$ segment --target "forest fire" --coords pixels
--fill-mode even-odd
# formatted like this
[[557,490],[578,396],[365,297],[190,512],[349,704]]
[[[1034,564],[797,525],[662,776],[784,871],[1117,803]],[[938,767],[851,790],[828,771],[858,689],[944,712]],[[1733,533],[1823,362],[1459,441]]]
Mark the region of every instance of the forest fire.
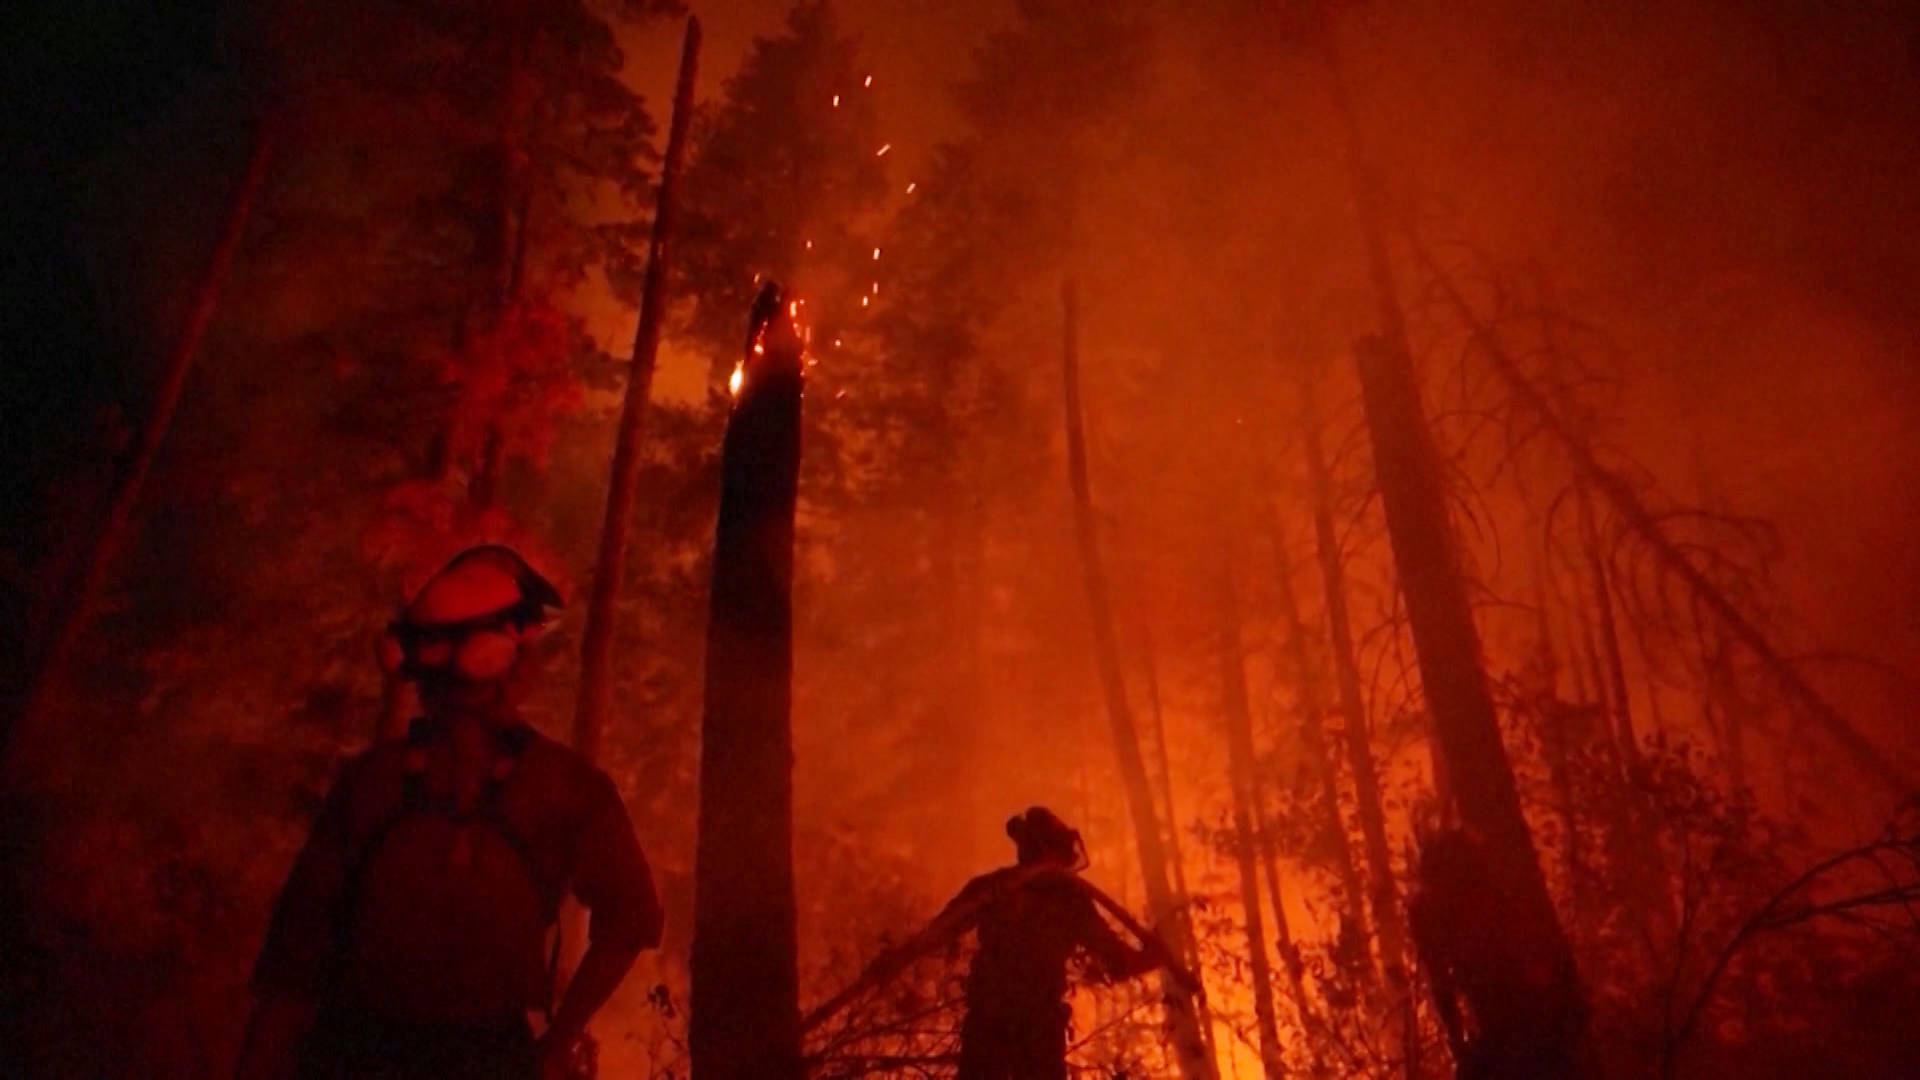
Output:
[[24,182],[5,373],[4,692],[0,757],[0,1077],[447,1077],[770,1080],[1803,1078],[1920,1076],[1920,731],[1912,710],[1920,675],[1920,442],[1920,14],[1909,5],[1451,3],[1251,5],[1052,0],[1007,5],[840,3],[197,0],[40,6],[17,100]]

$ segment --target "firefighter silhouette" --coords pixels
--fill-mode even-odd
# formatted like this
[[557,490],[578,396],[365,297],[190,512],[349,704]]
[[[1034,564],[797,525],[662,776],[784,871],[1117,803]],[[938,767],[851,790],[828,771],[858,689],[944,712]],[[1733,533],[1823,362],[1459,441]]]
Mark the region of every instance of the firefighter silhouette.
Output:
[[[1088,864],[1081,835],[1045,807],[1033,807],[1007,821],[1006,832],[1016,847],[1016,863],[971,879],[922,931],[874,960],[856,983],[810,1014],[803,1026],[810,1030],[862,992],[900,972],[915,959],[973,929],[978,943],[964,984],[965,1012],[960,1035],[959,1080],[1062,1080],[1067,1074],[1070,965],[1080,959],[1088,977],[1101,982],[1119,981],[1165,967],[1194,994],[1199,984],[1175,962],[1165,944],[1079,874]],[[1103,908],[1140,940],[1139,947],[1128,943],[1102,919]]]
[[[613,781],[587,760],[522,723],[515,709],[533,670],[527,648],[559,594],[516,553],[492,544],[462,553],[436,574],[391,625],[381,657],[389,668],[417,682],[424,711],[405,738],[381,742],[344,765],[279,898],[253,979],[257,998],[238,1072],[244,1080],[267,1077],[516,1080],[569,1075],[583,1060],[585,1024],[625,975],[639,951],[659,944],[662,918],[650,874]],[[555,913],[568,892],[592,911],[589,947],[543,1035],[537,1041],[526,1017],[550,1004]]]

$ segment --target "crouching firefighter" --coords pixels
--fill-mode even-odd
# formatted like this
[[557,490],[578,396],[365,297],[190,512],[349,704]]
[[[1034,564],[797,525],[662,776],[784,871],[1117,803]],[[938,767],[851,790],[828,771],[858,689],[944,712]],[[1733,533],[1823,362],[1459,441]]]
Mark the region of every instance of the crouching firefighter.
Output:
[[[535,667],[529,644],[560,597],[554,587],[510,549],[492,544],[463,552],[432,577],[390,626],[382,662],[417,684],[423,713],[405,738],[379,743],[344,765],[279,898],[254,974],[256,1000],[238,1070],[239,1078],[548,1080],[576,1074],[591,1052],[581,1046],[588,1021],[621,982],[640,951],[659,944],[663,919],[649,870],[617,791],[605,772],[523,724],[516,714]],[[569,891],[590,911],[589,947],[542,1035],[536,1040],[527,1014],[551,1004],[558,904]]]

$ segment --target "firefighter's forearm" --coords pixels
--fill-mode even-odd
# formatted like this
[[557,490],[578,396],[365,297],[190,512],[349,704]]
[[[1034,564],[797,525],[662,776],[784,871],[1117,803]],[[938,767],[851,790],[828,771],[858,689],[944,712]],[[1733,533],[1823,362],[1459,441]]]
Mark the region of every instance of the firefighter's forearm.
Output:
[[618,987],[632,966],[639,952],[636,947],[600,942],[591,944],[569,983],[560,1005],[553,1016],[551,1036],[570,1040],[584,1032],[588,1023]]

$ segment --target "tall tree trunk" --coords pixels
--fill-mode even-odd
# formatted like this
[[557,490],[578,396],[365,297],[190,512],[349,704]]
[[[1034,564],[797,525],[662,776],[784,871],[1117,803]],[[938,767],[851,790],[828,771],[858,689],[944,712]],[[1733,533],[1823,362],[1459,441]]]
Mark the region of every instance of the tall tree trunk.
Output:
[[1349,836],[1341,812],[1336,762],[1329,752],[1325,737],[1325,704],[1321,693],[1320,672],[1309,652],[1306,629],[1299,610],[1285,544],[1277,524],[1268,523],[1276,562],[1276,596],[1286,638],[1286,647],[1296,680],[1302,748],[1310,767],[1315,772],[1326,815],[1324,825],[1333,844],[1336,867],[1353,927],[1362,942],[1371,942],[1372,934],[1367,913],[1367,894],[1362,884]]
[[0,716],[0,782],[10,782],[17,744],[37,738],[55,693],[61,690],[76,647],[92,615],[117,554],[127,538],[135,510],[213,318],[220,295],[273,158],[278,135],[278,114],[270,111],[256,122],[246,166],[228,202],[226,214],[207,264],[195,288],[185,322],[167,358],[133,457],[118,483],[106,517],[89,548],[76,581],[55,616],[17,714]]
[[1626,676],[1624,657],[1617,626],[1610,578],[1587,487],[1583,484],[1578,489],[1581,534],[1606,668],[1606,685],[1610,691],[1609,712],[1613,736],[1619,746],[1623,761],[1630,768],[1637,767],[1640,755],[1638,737],[1633,723],[1631,699]]
[[[1362,241],[1380,324],[1379,336],[1357,342],[1356,358],[1375,466],[1400,586],[1406,603],[1425,696],[1461,821],[1481,837],[1493,882],[1518,922],[1512,932],[1545,970],[1573,976],[1540,989],[1555,999],[1532,1002],[1536,1015],[1559,1031],[1577,1029],[1583,1006],[1571,950],[1547,889],[1493,708],[1457,545],[1449,517],[1441,459],[1426,420],[1386,242],[1382,191],[1363,144],[1331,32],[1323,36],[1336,106],[1347,131],[1350,168]],[[1575,1056],[1570,1049],[1556,1070],[1570,1071]]]
[[[1393,551],[1414,637],[1422,683],[1461,821],[1485,840],[1493,887],[1505,892],[1520,922],[1512,931],[1547,971],[1573,971],[1572,954],[1547,890],[1500,733],[1481,660],[1480,645],[1447,512],[1439,456],[1428,432],[1403,332],[1393,341],[1363,340],[1357,351],[1369,426]],[[1569,1001],[1537,1004],[1566,1017],[1577,1015],[1580,1005],[1569,987]]]
[[1337,689],[1344,721],[1343,742],[1356,793],[1356,803],[1369,870],[1373,922],[1378,933],[1383,965],[1399,996],[1405,992],[1406,936],[1386,833],[1380,784],[1371,750],[1366,711],[1355,654],[1342,557],[1334,521],[1332,487],[1322,443],[1322,423],[1311,377],[1301,382],[1305,451],[1313,500],[1316,547]]
[[[1127,699],[1111,602],[1101,558],[1091,496],[1080,395],[1077,347],[1077,300],[1071,283],[1063,288],[1064,326],[1063,358],[1065,415],[1069,479],[1074,501],[1074,520],[1102,690],[1108,711],[1119,770],[1125,789],[1152,920],[1177,954],[1191,948],[1192,930],[1185,896],[1174,894],[1169,879],[1168,861],[1132,714]],[[1183,1080],[1203,1080],[1217,1076],[1213,1060],[1206,1055],[1193,1000],[1171,976],[1162,976],[1169,1032]]]
[[[1576,702],[1570,709],[1559,693],[1560,665],[1550,622],[1550,600],[1545,566],[1536,574],[1535,593],[1536,630],[1543,669],[1541,685],[1534,690],[1542,741],[1562,834],[1564,869],[1570,909],[1576,923],[1584,912],[1584,851],[1576,812],[1570,754],[1577,712],[1587,704],[1587,694],[1576,691]],[[1580,665],[1573,663],[1577,685]]]
[[[1161,776],[1160,809],[1166,821],[1166,848],[1171,866],[1174,895],[1184,898],[1191,896],[1185,869],[1178,814],[1173,792],[1173,782],[1157,668],[1157,659],[1151,632],[1143,621],[1141,632],[1141,644],[1157,768]],[[1217,1061],[1217,1053],[1214,1041],[1210,1005],[1204,997],[1195,1001],[1199,1031],[1208,1061]],[[1180,959],[1188,970],[1203,978],[1204,967],[1196,940],[1189,934],[1178,944]]]
[[573,730],[574,747],[590,760],[595,759],[606,728],[612,700],[612,661],[617,608],[625,566],[631,509],[638,488],[644,432],[662,327],[667,313],[667,285],[680,179],[683,171],[701,38],[699,19],[688,17],[668,139],[662,165],[637,327],[609,484],[598,555],[582,643],[581,678]]
[[[1233,808],[1234,848],[1249,956],[1258,1041],[1265,1077],[1274,1080],[1284,1075],[1283,1049],[1279,1039],[1271,972],[1261,907],[1257,868],[1259,840],[1254,828],[1257,781],[1251,715],[1246,684],[1239,618],[1229,572],[1221,570],[1218,585],[1218,654],[1222,696],[1221,718],[1228,750]],[[1284,909],[1277,907],[1280,897],[1275,886],[1276,917],[1284,921]],[[1308,1006],[1303,994],[1297,1004],[1304,1016]]]
[[799,354],[768,347],[763,356],[750,355],[723,441],[721,498],[714,550],[701,749],[689,1040],[693,1075],[700,1080],[797,1080],[800,1076],[796,906],[792,852],[792,598],[794,519],[800,455],[802,374]]

